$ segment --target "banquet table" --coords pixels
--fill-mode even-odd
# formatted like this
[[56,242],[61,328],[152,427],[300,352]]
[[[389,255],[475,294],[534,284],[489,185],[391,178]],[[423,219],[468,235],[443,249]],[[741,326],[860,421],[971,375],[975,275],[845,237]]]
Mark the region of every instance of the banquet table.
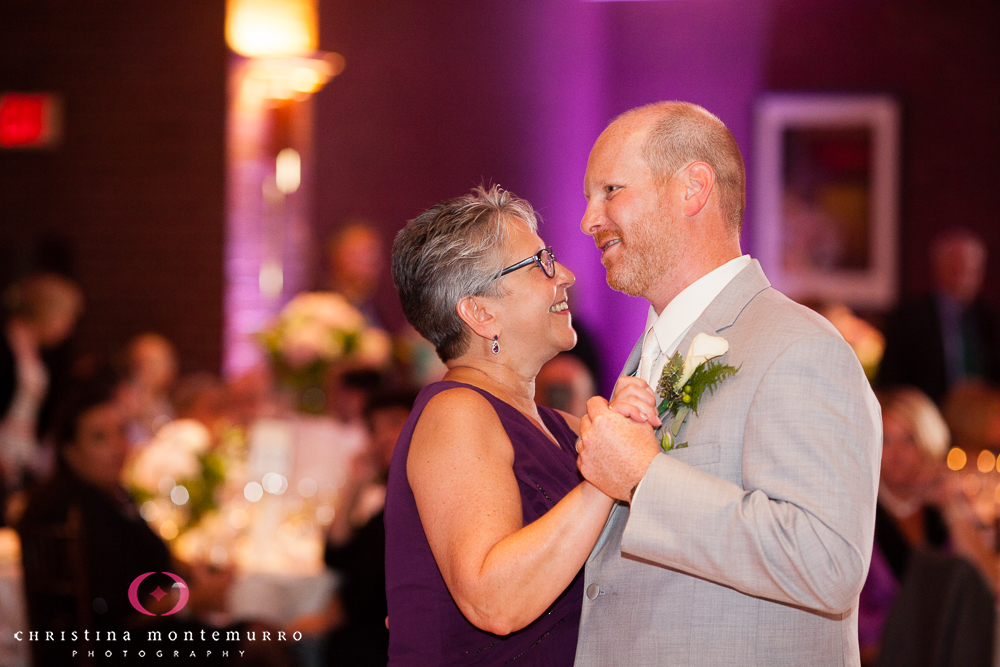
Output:
[[[282,628],[297,618],[324,612],[336,590],[339,578],[323,564],[324,527],[332,520],[337,493],[343,481],[349,458],[364,445],[364,430],[326,418],[295,416],[281,420],[262,420],[252,432],[250,446],[245,459],[228,471],[219,507],[190,529],[172,538],[163,530],[164,518],[173,516],[170,497],[157,499],[159,519],[152,519],[140,508],[154,530],[170,541],[171,551],[181,560],[234,568],[235,576],[227,593],[225,611],[212,620],[218,624],[257,620]],[[13,638],[16,631],[28,629],[19,541],[14,529],[0,529],[0,667],[30,667],[30,644]]]

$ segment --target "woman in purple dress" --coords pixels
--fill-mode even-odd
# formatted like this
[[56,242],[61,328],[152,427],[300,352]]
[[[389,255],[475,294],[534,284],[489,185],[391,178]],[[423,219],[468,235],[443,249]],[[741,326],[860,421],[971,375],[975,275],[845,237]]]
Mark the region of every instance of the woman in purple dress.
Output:
[[[583,591],[582,568],[609,514],[612,500],[578,476],[575,447],[579,419],[534,404],[534,379],[543,363],[576,344],[566,293],[575,279],[538,236],[536,216],[528,203],[496,187],[441,203],[411,221],[396,238],[393,250],[393,274],[407,320],[431,342],[449,369],[443,381],[424,387],[398,442],[390,469],[386,505],[386,580],[390,630],[389,665],[396,666],[521,664],[571,666],[574,659]],[[618,401],[621,410],[653,410],[653,397],[637,393]]]

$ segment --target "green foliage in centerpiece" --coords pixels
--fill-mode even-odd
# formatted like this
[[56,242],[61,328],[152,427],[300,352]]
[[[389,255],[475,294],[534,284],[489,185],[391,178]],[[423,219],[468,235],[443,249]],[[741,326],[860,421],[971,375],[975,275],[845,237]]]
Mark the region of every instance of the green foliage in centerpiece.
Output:
[[301,412],[322,413],[325,406],[324,386],[327,373],[334,363],[355,360],[372,365],[383,365],[391,351],[391,342],[385,332],[367,326],[363,315],[342,296],[331,292],[309,292],[297,295],[285,306],[277,317],[257,337],[268,356],[276,379],[280,384],[295,393],[296,408]]

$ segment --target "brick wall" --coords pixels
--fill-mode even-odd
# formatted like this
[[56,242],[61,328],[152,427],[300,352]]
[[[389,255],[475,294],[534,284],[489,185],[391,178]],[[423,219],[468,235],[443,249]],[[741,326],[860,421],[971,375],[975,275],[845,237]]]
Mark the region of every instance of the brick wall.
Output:
[[0,25],[0,90],[50,91],[63,97],[65,112],[64,139],[58,148],[44,152],[0,151],[0,278],[5,282],[42,262],[74,273],[87,295],[87,309],[75,343],[79,351],[111,352],[135,333],[149,329],[165,334],[178,345],[184,370],[219,370],[221,352],[224,204],[224,136],[227,53],[223,38],[224,0],[174,0],[170,2],[6,0]]

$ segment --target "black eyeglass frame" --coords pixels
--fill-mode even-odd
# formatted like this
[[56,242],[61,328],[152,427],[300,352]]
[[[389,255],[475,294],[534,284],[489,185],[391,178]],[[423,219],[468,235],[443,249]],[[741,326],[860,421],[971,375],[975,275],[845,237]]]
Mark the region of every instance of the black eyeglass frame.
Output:
[[[499,277],[502,277],[514,271],[536,262],[548,278],[553,278],[555,274],[555,268],[556,258],[551,245],[540,250],[533,255],[502,270]],[[542,259],[542,253],[547,253],[551,260],[551,274]]]

